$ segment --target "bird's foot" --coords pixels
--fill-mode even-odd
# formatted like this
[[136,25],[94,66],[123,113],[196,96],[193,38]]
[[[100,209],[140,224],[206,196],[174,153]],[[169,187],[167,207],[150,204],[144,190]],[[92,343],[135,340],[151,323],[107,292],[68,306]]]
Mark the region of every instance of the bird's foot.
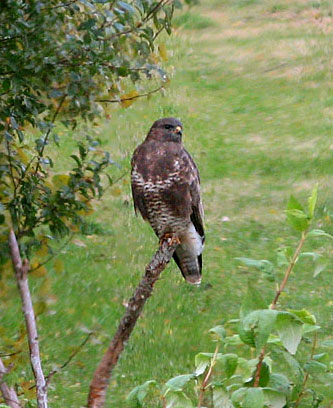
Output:
[[179,245],[181,243],[179,238],[176,234],[172,233],[165,233],[160,240],[160,245],[161,245],[165,242],[170,246],[177,245],[175,244]]

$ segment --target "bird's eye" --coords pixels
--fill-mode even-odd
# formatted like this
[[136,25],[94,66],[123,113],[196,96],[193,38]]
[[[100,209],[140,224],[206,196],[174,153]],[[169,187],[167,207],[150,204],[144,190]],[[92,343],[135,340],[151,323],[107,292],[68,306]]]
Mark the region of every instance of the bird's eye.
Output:
[[168,124],[167,124],[163,127],[166,127],[164,128],[168,130],[172,129],[173,126]]

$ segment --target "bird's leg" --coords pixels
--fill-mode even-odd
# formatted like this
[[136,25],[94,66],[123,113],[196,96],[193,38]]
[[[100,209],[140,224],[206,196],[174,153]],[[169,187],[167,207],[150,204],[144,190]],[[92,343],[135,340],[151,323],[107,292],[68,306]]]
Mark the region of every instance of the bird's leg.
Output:
[[161,237],[160,242],[160,247],[165,241],[167,242],[169,246],[171,246],[175,244],[179,244],[178,245],[181,243],[179,238],[175,233],[171,233],[167,232]]

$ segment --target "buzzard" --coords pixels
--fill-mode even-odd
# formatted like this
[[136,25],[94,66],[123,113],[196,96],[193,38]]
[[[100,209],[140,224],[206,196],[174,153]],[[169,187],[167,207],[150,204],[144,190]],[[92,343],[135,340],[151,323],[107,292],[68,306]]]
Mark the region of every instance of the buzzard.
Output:
[[204,242],[203,209],[200,194],[200,180],[198,170],[191,156],[185,149],[182,142],[182,123],[174,118],[163,118],[154,122],[144,142],[135,149],[131,163],[132,167],[131,176],[132,190],[135,212],[140,212],[144,220],[148,221],[160,240],[169,234],[176,234],[179,244],[174,253],[173,257],[186,281],[193,284],[200,284],[201,280],[202,258],[202,253]]

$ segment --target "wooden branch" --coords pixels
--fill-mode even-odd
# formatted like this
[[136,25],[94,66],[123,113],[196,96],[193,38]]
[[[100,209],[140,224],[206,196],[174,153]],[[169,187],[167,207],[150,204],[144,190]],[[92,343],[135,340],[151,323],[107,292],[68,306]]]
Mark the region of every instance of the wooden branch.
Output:
[[16,237],[14,232],[12,229],[9,234],[9,246],[11,254],[11,257],[15,272],[17,283],[21,298],[22,304],[22,309],[25,319],[26,324],[30,355],[30,360],[36,383],[37,404],[38,408],[47,408],[47,396],[46,383],[42,369],[39,348],[38,336],[36,323],[27,276],[28,275],[29,265],[27,260],[22,262]]
[[8,370],[5,367],[1,358],[0,359],[0,390],[3,397],[4,401],[9,407],[14,408],[21,408],[21,406],[16,393],[13,387],[9,387],[3,380],[3,376],[7,373]]
[[129,338],[132,331],[141,313],[145,303],[152,293],[154,285],[170,260],[179,242],[175,236],[162,241],[157,251],[150,262],[145,269],[145,273],[135,291],[134,295],[129,301],[126,311],[110,344],[106,352],[102,358],[95,372],[90,385],[90,389],[88,399],[88,408],[103,408],[105,403],[107,389],[113,368],[115,367],[124,348],[125,343]]

